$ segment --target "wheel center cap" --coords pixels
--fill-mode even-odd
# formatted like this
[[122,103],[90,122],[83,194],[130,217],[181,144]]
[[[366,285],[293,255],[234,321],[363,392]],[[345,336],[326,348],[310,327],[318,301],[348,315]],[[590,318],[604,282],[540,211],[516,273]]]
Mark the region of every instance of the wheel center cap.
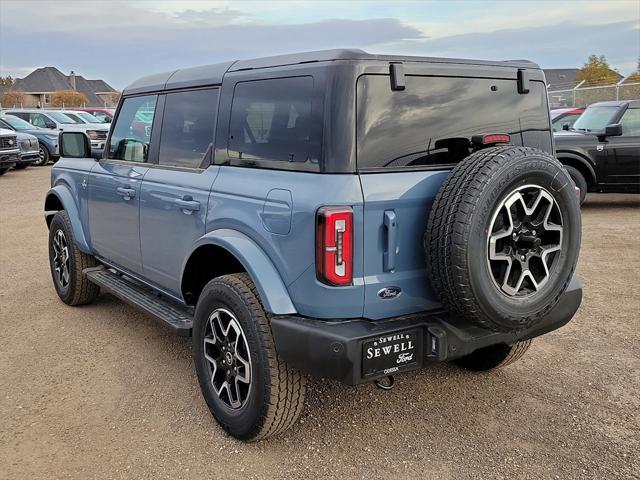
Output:
[[225,360],[228,365],[231,365],[233,361],[233,357],[231,353],[232,352],[226,352],[225,355]]

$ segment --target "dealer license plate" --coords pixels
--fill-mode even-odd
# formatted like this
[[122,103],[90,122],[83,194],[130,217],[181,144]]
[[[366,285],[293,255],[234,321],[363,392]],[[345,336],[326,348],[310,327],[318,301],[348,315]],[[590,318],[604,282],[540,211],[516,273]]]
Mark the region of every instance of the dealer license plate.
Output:
[[422,347],[422,337],[419,330],[409,330],[373,338],[363,342],[362,353],[363,377],[368,377],[381,374],[390,375],[415,367],[419,364]]

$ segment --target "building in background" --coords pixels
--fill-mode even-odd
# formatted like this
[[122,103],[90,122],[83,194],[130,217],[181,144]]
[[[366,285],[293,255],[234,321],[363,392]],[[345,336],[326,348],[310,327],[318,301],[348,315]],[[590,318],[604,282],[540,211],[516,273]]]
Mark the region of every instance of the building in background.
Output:
[[[15,79],[13,85],[2,87],[0,94],[6,94],[10,92],[20,92],[21,103],[23,107],[35,107],[46,108],[51,106],[51,97],[55,92],[66,91],[75,91],[85,96],[87,107],[112,107],[117,104],[119,93],[103,80],[88,80],[72,71],[67,76],[55,67],[43,67],[35,70],[27,76],[21,79]],[[15,107],[19,105],[3,105],[3,107]]]

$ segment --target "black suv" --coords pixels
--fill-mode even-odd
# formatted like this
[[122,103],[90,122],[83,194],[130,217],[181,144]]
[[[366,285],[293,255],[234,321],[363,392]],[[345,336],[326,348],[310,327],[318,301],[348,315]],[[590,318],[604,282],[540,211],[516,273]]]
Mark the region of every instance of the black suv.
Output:
[[640,192],[640,99],[630,101],[616,101],[600,102],[590,105],[569,131],[555,132],[556,156],[564,164],[580,191],[580,201],[584,201],[587,192]]

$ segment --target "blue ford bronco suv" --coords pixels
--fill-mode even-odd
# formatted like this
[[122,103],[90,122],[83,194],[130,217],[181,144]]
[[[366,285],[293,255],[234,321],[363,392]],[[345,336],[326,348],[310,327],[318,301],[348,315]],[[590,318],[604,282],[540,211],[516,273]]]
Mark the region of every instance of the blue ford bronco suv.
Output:
[[501,367],[521,357],[534,338],[567,324],[580,305],[582,289],[574,273],[581,240],[581,220],[576,188],[564,167],[555,159],[544,75],[537,65],[526,61],[497,62],[372,55],[359,50],[332,50],[224,63],[172,71],[142,78],[124,89],[102,157],[93,159],[89,140],[82,131],[60,133],[61,159],[52,170],[52,187],[45,199],[51,272],[57,294],[69,306],[91,303],[102,289],[149,313],[180,335],[192,336],[195,367],[205,401],[221,426],[237,439],[254,440],[276,434],[293,425],[302,410],[307,373],[353,385],[371,381],[390,389],[394,375],[446,360],[479,372]]

